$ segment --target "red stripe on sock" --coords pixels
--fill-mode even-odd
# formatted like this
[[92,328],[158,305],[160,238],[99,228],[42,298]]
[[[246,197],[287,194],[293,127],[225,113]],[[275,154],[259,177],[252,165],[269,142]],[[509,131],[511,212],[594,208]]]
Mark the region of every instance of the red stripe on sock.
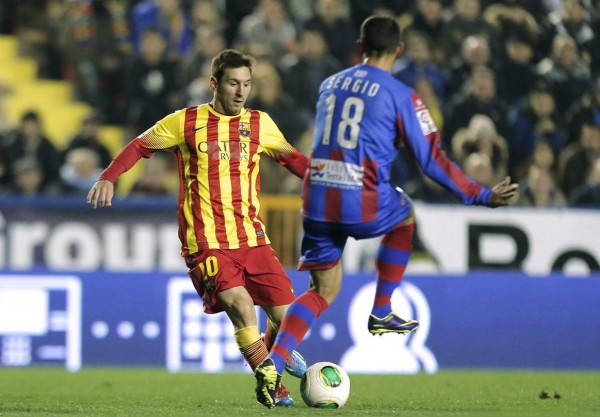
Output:
[[374,304],[372,304],[376,307],[378,307],[390,304],[391,302],[391,296],[376,296],[374,300]]
[[392,264],[381,261],[376,261],[377,278],[385,281],[392,282],[399,282],[402,278],[407,266],[405,265],[400,265]]
[[398,250],[407,251],[412,251],[412,238],[414,231],[414,223],[407,225],[400,225],[384,236],[381,242],[382,245]]
[[309,329],[308,325],[303,319],[296,316],[291,315],[287,317],[287,328],[292,331],[288,333],[292,334],[298,343],[300,342],[302,337],[306,334]]
[[296,301],[301,303],[313,311],[313,312],[317,318],[328,306],[327,301],[315,291],[310,290],[299,296]]
[[285,359],[286,361],[288,357],[289,359],[290,354],[288,350],[282,346],[280,345],[275,344],[272,349],[271,352],[271,354],[276,354]]

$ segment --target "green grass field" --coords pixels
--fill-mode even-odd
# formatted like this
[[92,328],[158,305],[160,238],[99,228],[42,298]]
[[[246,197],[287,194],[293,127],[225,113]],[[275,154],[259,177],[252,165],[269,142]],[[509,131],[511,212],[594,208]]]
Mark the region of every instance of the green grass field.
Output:
[[[566,372],[464,371],[444,371],[434,375],[350,375],[352,384],[351,395],[346,406],[338,410],[320,410],[306,407],[300,398],[298,380],[288,376],[283,379],[297,403],[294,409],[268,409],[256,403],[254,397],[254,378],[249,374],[207,374],[187,373],[171,374],[162,369],[116,368],[86,368],[76,374],[53,368],[32,368],[16,369],[0,368],[0,416],[178,416],[304,416],[508,416],[544,416],[600,416],[600,373]],[[548,398],[539,398],[543,392]]]

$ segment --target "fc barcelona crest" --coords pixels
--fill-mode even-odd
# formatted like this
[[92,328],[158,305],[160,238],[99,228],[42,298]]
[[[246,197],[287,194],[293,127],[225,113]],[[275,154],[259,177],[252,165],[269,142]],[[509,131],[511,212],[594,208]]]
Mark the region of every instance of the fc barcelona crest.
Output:
[[252,134],[251,133],[250,124],[246,122],[239,122],[238,127],[238,133],[241,135],[239,136],[248,137]]

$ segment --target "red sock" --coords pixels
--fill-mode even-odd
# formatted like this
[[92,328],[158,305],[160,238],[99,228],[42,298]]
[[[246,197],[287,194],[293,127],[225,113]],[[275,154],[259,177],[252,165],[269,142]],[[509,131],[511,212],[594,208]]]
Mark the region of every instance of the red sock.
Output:
[[400,284],[412,251],[412,239],[414,231],[414,223],[407,225],[401,225],[397,227],[383,237],[376,261],[377,277],[377,287],[372,312],[376,317],[386,317],[391,311],[391,297],[394,291]]

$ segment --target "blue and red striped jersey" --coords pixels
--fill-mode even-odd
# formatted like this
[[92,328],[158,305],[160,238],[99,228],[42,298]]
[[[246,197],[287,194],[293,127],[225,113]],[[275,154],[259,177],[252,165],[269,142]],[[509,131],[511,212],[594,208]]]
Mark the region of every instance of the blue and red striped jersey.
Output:
[[423,100],[415,91],[393,77],[389,72],[373,66],[361,64],[342,71],[324,80],[320,87],[310,165],[310,175],[304,176],[303,189],[303,216],[314,220],[348,224],[372,221],[388,215],[391,208],[397,204],[398,194],[390,183],[390,171],[399,151],[410,152],[426,175],[454,192],[466,204],[487,204],[492,191],[467,177],[458,166],[447,157],[441,147],[440,135]]

